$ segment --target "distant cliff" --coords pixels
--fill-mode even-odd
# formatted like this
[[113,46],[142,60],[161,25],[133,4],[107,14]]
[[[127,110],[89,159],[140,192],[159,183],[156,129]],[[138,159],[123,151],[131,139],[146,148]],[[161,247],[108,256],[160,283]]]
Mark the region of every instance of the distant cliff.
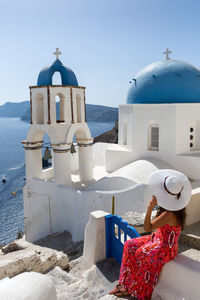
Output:
[[0,117],[9,117],[13,118],[18,117],[22,117],[22,116],[27,110],[30,104],[29,105],[29,101],[26,101],[22,102],[7,102],[3,105],[0,105]]
[[96,105],[86,104],[86,111],[87,121],[91,121],[106,122],[115,122],[118,118],[118,108],[110,107],[106,106]]
[[[118,118],[118,108],[111,107],[98,105],[86,104],[86,113],[87,121],[107,122],[115,122]],[[30,119],[30,108],[27,109],[27,110],[21,118],[24,121],[29,121]],[[59,109],[57,109],[57,112],[59,112]],[[58,114],[57,117],[58,118],[59,118]],[[58,107],[58,102],[57,105]]]
[[[86,111],[87,121],[108,122],[115,122],[118,118],[118,108],[106,106],[87,104],[86,105]],[[24,121],[29,122],[30,120],[30,103],[29,101],[25,101],[23,102],[7,102],[3,105],[0,105],[0,117],[19,117]],[[59,112],[59,109],[57,109],[57,112]],[[57,105],[59,105],[58,102]]]

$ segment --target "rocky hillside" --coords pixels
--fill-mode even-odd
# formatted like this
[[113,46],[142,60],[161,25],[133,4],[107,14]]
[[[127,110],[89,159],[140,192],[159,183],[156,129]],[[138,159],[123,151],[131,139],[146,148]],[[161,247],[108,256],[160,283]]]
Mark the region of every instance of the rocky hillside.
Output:
[[115,123],[114,127],[110,130],[94,138],[94,143],[98,142],[111,143],[116,143],[117,145],[118,141],[118,119]]

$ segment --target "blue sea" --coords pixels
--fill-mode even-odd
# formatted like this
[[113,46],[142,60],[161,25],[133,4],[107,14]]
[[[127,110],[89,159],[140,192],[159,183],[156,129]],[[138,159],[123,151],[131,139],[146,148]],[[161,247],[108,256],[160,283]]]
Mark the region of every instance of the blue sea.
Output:
[[[24,223],[23,198],[22,189],[25,183],[25,152],[22,146],[21,141],[25,140],[29,129],[29,123],[24,122],[17,118],[0,118],[0,245],[7,244],[16,238],[19,231],[24,231]],[[114,122],[88,122],[92,137],[95,137],[109,130],[114,126]],[[6,178],[6,183],[2,183],[2,178]],[[15,192],[16,196],[12,195],[11,192]]]

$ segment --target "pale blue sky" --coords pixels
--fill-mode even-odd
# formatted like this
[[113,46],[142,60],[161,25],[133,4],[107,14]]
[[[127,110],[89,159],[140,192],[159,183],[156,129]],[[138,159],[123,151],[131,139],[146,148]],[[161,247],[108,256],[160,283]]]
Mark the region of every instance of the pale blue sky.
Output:
[[77,77],[79,85],[86,86],[86,103],[114,106],[125,103],[127,91],[129,87],[129,81],[137,72],[150,63],[164,59],[163,52],[168,46],[173,52],[171,57],[175,59],[184,60],[200,68],[200,0],[194,0],[82,0],[1,0],[0,5],[0,104],[9,101],[20,101],[29,100],[29,85],[36,85],[38,74],[43,67],[49,65],[56,59],[52,53],[58,46],[62,52],[60,60],[74,71]]

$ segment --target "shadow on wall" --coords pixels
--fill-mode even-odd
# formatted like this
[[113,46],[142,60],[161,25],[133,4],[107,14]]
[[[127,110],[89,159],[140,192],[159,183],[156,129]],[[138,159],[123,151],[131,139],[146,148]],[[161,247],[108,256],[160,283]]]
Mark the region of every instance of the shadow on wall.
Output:
[[138,183],[134,181],[123,177],[118,176],[120,177],[115,176],[117,177],[105,177],[96,182],[91,184],[86,190],[88,191],[92,190],[105,191],[118,191],[123,190],[127,188],[133,187]]

